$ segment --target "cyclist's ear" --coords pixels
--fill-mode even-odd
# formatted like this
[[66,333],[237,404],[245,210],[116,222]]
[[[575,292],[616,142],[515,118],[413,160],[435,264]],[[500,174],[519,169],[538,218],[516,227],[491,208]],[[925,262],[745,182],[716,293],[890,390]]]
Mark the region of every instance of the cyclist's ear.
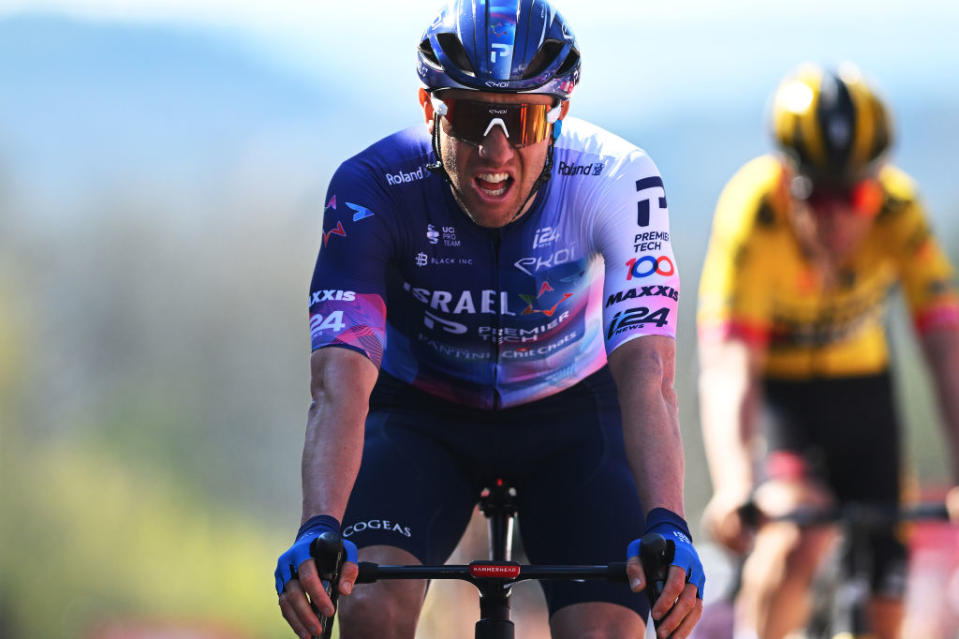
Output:
[[421,107],[423,110],[425,122],[429,128],[431,135],[433,131],[432,128],[434,125],[434,111],[430,96],[426,89],[421,87],[418,91],[418,97]]
[[569,110],[570,104],[570,100],[566,99],[562,101],[561,110],[559,118],[560,120],[564,119],[567,114]]

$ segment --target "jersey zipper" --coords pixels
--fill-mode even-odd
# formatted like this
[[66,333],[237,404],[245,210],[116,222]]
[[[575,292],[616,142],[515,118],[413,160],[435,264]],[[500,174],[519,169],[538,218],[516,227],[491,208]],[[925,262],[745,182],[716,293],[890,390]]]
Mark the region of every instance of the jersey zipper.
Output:
[[495,276],[495,284],[497,305],[497,312],[494,316],[494,326],[491,336],[493,364],[493,409],[499,409],[501,405],[501,396],[498,388],[500,359],[501,323],[501,317],[503,313],[502,303],[504,302],[501,285],[500,252],[502,237],[502,229],[497,228],[493,237],[493,245]]

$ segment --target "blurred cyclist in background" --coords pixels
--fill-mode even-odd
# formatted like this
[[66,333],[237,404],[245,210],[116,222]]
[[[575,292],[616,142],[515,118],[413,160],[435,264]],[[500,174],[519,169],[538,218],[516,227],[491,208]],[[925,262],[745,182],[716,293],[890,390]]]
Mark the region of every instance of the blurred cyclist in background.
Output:
[[[442,563],[458,544],[483,487],[503,478],[516,487],[522,543],[532,563],[603,564],[629,557],[630,587],[608,582],[553,582],[543,585],[554,638],[642,637],[647,613],[637,541],[645,532],[660,532],[676,542],[676,554],[664,592],[652,610],[663,637],[686,638],[701,614],[704,576],[683,515],[683,453],[673,386],[679,279],[671,247],[663,179],[645,151],[595,126],[565,117],[580,74],[580,53],[569,25],[546,0],[504,0],[489,3],[458,0],[443,8],[418,42],[419,99],[424,123],[389,136],[341,164],[326,195],[323,237],[310,294],[312,395],[303,458],[303,517],[295,543],[277,562],[276,585],[283,616],[300,637],[319,630],[308,597],[324,616],[333,612],[308,552],[311,540],[324,531],[339,532],[361,559],[387,564]],[[420,580],[363,584],[341,602],[341,638],[413,638],[427,583]],[[348,596],[358,572],[351,553],[339,590]]]
[[[805,624],[811,580],[835,532],[801,530],[789,522],[765,525],[752,538],[738,508],[751,499],[767,514],[785,513],[796,508],[854,501],[898,503],[901,449],[883,322],[885,302],[892,288],[901,283],[938,392],[955,479],[959,481],[959,299],[950,264],[933,236],[911,178],[884,161],[892,140],[892,125],[885,105],[850,64],[832,72],[807,63],[786,78],[775,93],[772,111],[773,133],[782,153],[755,158],[737,172],[719,197],[700,285],[699,309],[701,418],[714,492],[704,516],[705,527],[721,544],[738,553],[748,553],[736,606],[736,638],[780,639]],[[873,540],[875,567],[870,613],[878,638],[897,637],[901,621],[906,556],[903,544],[892,529]],[[765,450],[756,446],[762,406]]]

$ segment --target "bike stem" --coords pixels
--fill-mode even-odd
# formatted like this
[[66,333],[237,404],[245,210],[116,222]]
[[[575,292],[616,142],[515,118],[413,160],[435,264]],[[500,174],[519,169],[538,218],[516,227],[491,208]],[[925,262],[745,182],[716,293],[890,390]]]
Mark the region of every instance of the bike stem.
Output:
[[[510,487],[500,478],[492,486],[482,492],[479,504],[480,509],[487,518],[490,544],[490,561],[510,561],[514,517],[516,513],[516,490]],[[475,627],[475,639],[514,639],[514,625],[510,618],[510,609],[511,581],[493,579],[488,581],[474,582],[480,592],[480,618]]]
[[510,618],[510,598],[512,582],[504,580],[485,580],[474,583],[480,592],[480,619],[475,626],[475,639],[514,639],[514,625]]
[[510,561],[514,517],[517,511],[516,500],[516,490],[508,485],[501,479],[497,479],[491,488],[484,489],[480,497],[479,507],[488,520],[488,526],[490,545],[490,561]]

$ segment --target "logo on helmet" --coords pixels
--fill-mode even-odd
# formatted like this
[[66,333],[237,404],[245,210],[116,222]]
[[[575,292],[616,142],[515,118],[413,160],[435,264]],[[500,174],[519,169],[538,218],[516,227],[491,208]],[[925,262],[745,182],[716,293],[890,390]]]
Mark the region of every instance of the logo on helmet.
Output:
[[490,61],[492,63],[496,63],[498,58],[511,56],[513,47],[510,45],[496,43],[491,44]]

